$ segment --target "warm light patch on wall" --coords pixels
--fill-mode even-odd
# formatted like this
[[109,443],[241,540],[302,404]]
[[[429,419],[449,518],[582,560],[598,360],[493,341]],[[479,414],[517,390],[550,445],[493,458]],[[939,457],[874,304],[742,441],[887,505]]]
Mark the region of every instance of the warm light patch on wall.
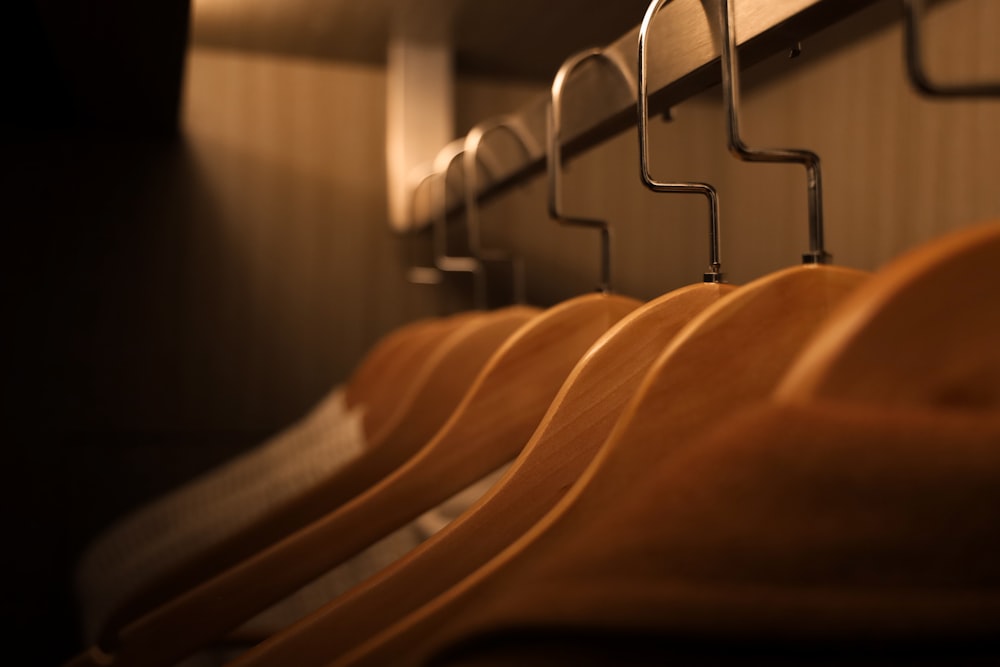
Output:
[[384,156],[385,78],[381,69],[219,49],[194,48],[189,52],[181,126],[196,148],[204,142],[222,145],[260,161],[294,171],[302,176],[367,190],[383,187],[371,177],[374,170],[383,170]]

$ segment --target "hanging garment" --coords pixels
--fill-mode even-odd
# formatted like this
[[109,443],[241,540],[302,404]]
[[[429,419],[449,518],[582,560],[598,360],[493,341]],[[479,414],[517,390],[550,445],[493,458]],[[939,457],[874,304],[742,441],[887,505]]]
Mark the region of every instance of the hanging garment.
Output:
[[125,517],[106,531],[86,551],[77,568],[76,579],[84,633],[88,641],[95,639],[107,615],[114,607],[145,582],[238,529],[266,510],[357,455],[364,447],[361,410],[347,410],[343,389],[337,387],[304,417],[260,446],[209,472]]
[[[300,420],[265,443],[139,509],[109,528],[83,555],[76,574],[83,631],[88,642],[94,641],[108,612],[148,580],[225,537],[359,455],[367,447],[362,427],[363,407],[348,409],[343,388],[338,387]],[[234,636],[251,642],[267,637],[389,565],[440,529],[490,487],[491,476],[389,535],[335,569],[247,622]]]
[[452,418],[432,441],[404,466],[341,509],[131,623],[123,631],[111,657],[94,646],[67,664],[112,664],[140,666],[171,665],[189,654],[222,641],[252,617],[350,558],[379,539],[410,522],[515,457],[536,426],[567,374],[598,336],[640,304],[632,299],[601,294],[584,296],[564,302],[530,319],[497,350]]
[[[315,480],[234,531],[154,577],[114,609],[102,625],[98,640],[102,652],[114,651],[120,642],[120,633],[139,618],[284,539],[376,484],[427,442],[454,409],[486,360],[511,332],[536,312],[533,308],[515,307],[484,314],[455,315],[444,320],[410,324],[387,336],[366,355],[344,388],[347,406],[364,406],[365,450]],[[396,411],[388,418],[386,410],[394,406]],[[380,413],[385,423],[371,418]],[[286,589],[287,596],[302,586]],[[259,606],[258,613],[270,605]]]
[[596,453],[649,366],[669,340],[693,317],[737,288],[730,285],[702,283],[681,288],[633,310],[604,334],[581,359],[565,381],[533,435],[507,473],[481,499],[453,523],[394,564],[328,604],[314,614],[242,655],[236,664],[246,667],[312,666],[326,664],[437,596],[485,563],[527,530],[558,502]]

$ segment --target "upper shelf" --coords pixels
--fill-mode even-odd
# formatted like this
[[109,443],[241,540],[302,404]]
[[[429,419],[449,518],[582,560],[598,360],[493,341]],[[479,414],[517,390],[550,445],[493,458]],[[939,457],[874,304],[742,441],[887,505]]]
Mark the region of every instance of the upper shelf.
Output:
[[[406,29],[438,34],[453,42],[458,73],[543,81],[551,78],[567,54],[586,47],[606,45],[638,24],[649,0],[435,0],[261,0],[193,0],[192,40],[193,44],[382,65],[386,62],[386,45],[394,22],[406,21]],[[420,7],[418,15],[412,7]]]

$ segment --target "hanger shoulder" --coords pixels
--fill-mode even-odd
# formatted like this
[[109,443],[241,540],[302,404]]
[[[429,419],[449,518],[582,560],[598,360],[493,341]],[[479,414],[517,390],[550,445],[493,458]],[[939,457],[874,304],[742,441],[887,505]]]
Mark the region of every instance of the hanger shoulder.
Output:
[[594,341],[611,326],[640,304],[635,300],[619,296],[589,295],[553,307],[532,319],[507,340],[488,363],[451,417],[429,444],[389,478],[359,499],[356,507],[344,508],[354,515],[359,534],[382,522],[386,531],[436,505],[515,457],[529,439],[568,374]]
[[968,228],[927,244],[889,264],[867,285],[842,306],[809,346],[778,390],[778,399],[794,401],[818,398],[848,398],[887,405],[902,403],[984,409],[1000,406],[1000,309],[995,302],[1000,280],[1000,222]]
[[[527,479],[532,475],[547,475],[570,459],[569,474],[563,475],[560,483],[571,484],[607,437],[619,415],[639,386],[650,366],[678,332],[698,314],[737,288],[724,284],[699,284],[675,290],[633,311],[593,345],[565,382],[542,421],[525,456],[514,465],[509,474],[510,480]],[[515,505],[521,494],[513,484],[507,501]]]
[[345,388],[345,397],[348,407],[364,409],[364,430],[369,439],[389,422],[419,375],[419,371],[437,347],[445,341],[450,333],[484,314],[473,311],[449,317],[421,320],[400,328],[384,337],[362,361],[350,378]]
[[414,458],[372,488],[325,517],[124,627],[115,664],[148,666],[167,665],[218,638],[416,516],[459,491],[513,457],[524,444],[572,366],[599,335],[639,303],[623,297],[594,295],[573,300],[534,316],[498,349],[440,433]]
[[568,376],[522,453],[501,479],[474,506],[398,562],[325,606],[322,610],[245,653],[232,667],[257,667],[318,664],[335,658],[462,579],[520,536],[563,496],[595,453],[648,366],[674,334],[697,313],[733,289],[731,285],[701,284],[678,289],[629,313],[595,342]]
[[375,451],[393,447],[392,442],[401,438],[425,444],[444,423],[457,406],[479,373],[505,340],[521,326],[541,312],[538,308],[527,306],[514,306],[478,315],[473,319],[461,319],[461,325],[443,337],[439,333],[437,345],[429,353],[425,353],[421,365],[403,393],[399,396],[396,413],[370,438],[369,445]]
[[[575,298],[546,310],[507,340],[478,379],[440,435],[442,441],[459,448],[462,441],[488,433],[512,431],[521,439],[517,444],[518,451],[528,439],[569,373],[594,342],[615,323],[640,305],[639,301],[623,296],[594,294]],[[510,422],[510,415],[525,416],[524,424],[516,425]],[[530,430],[523,434],[523,426],[530,423]]]
[[[605,450],[609,457],[609,472],[618,459],[625,467],[620,474],[638,474],[644,465],[666,454],[664,447],[674,447],[698,436],[728,412],[769,395],[808,340],[834,308],[870,277],[866,272],[831,266],[798,266],[772,273],[745,285],[698,316],[678,334],[650,370],[621,419]],[[622,457],[610,455],[615,448],[622,448]],[[609,481],[612,487],[620,481]]]
[[441,326],[445,320],[441,318],[426,318],[404,325],[380,338],[354,369],[345,386],[346,400],[349,407],[368,403],[379,395],[379,383],[384,381],[384,377],[404,354],[404,350],[416,340]]

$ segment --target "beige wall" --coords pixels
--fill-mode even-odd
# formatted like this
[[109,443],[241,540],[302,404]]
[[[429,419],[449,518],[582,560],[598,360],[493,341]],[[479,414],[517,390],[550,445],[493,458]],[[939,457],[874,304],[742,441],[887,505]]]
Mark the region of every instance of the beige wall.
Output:
[[[182,419],[219,427],[272,428],[298,415],[337,381],[343,380],[376,337],[413,318],[453,311],[468,305],[468,285],[461,281],[442,287],[410,285],[404,278],[411,248],[388,230],[385,197],[385,72],[377,68],[196,48],[189,52],[182,121],[192,178],[201,194],[189,210],[194,219],[185,255],[184,300],[189,304],[184,328],[190,356],[177,362],[192,366],[188,385],[180,394]],[[461,86],[461,116],[473,118],[499,103],[527,100],[540,87],[470,82]]]
[[384,181],[371,175],[384,172],[384,78],[381,71],[195,49],[189,53],[182,123],[191,158],[207,200],[199,211],[196,242],[204,248],[189,269],[193,342],[209,341],[203,362],[209,365],[206,402],[227,404],[229,421],[270,424],[301,409],[304,395],[315,395],[345,375],[371,339],[387,327],[400,300],[386,285],[399,279],[384,213]]
[[[188,58],[183,126],[204,199],[197,208],[185,289],[191,304],[186,343],[199,354],[204,382],[192,387],[191,403],[218,409],[211,421],[270,427],[294,416],[347,373],[377,336],[408,319],[461,306],[465,285],[444,290],[404,283],[405,247],[388,230],[385,211],[384,156],[384,72],[380,69],[194,48]],[[805,55],[791,62],[780,56],[746,73],[744,134],[752,144],[807,146],[823,158],[828,245],[838,263],[869,269],[942,232],[988,218],[1000,218],[1000,102],[932,102],[916,97],[903,78],[899,28],[894,24],[859,39],[846,38],[881,24],[887,11],[883,5],[805,42]],[[807,247],[804,178],[798,166],[738,164],[725,150],[718,92],[712,90],[678,107],[672,124],[655,123],[653,168],[660,177],[704,179],[716,184],[722,198],[724,266],[732,281],[743,282],[794,262]],[[699,278],[707,261],[705,205],[699,198],[649,194],[638,184],[636,138],[630,131],[587,153],[567,167],[566,202],[571,211],[607,217],[615,225],[614,271],[618,291],[646,298]],[[564,229],[546,219],[543,182],[538,178],[484,206],[483,215],[488,241],[518,250],[527,258],[531,300],[544,305],[593,288],[597,280],[597,243],[589,231]],[[990,43],[990,26],[1000,25],[1000,4],[992,2],[951,3],[930,25],[937,39],[931,59],[946,71],[1000,78],[1000,53]],[[460,83],[457,112],[462,131],[489,115],[515,109],[546,85],[476,80]]]
[[[995,184],[1000,165],[1000,101],[939,101],[920,98],[909,88],[902,66],[900,28],[895,24],[855,41],[849,37],[881,23],[895,8],[884,4],[805,42],[803,56],[791,62],[782,53],[744,75],[743,134],[751,145],[809,147],[822,156],[828,247],[838,263],[872,270],[908,248],[944,232],[980,220],[1000,217],[1000,191]],[[739,163],[726,152],[720,95],[714,89],[674,109],[674,123],[654,122],[652,170],[661,179],[702,179],[717,185],[721,199],[724,267],[732,280],[744,282],[794,261],[807,249],[805,180],[801,167]],[[618,290],[647,297],[698,278],[707,260],[705,203],[698,197],[649,194],[638,182],[636,135],[632,130],[577,159],[565,177],[567,208],[576,213],[606,217],[617,233],[613,267]],[[544,182],[539,181],[497,205],[486,219],[511,221],[516,247],[526,248],[547,280],[561,279],[559,287],[534,284],[535,294],[563,297],[571,289],[585,289],[596,280],[596,256],[591,243],[570,253],[564,241],[584,232],[556,230],[544,218]],[[1000,24],[1000,3],[960,2],[949,5],[929,23],[934,51],[927,58],[945,76],[1000,79],[1000,50],[989,44],[988,26]]]

